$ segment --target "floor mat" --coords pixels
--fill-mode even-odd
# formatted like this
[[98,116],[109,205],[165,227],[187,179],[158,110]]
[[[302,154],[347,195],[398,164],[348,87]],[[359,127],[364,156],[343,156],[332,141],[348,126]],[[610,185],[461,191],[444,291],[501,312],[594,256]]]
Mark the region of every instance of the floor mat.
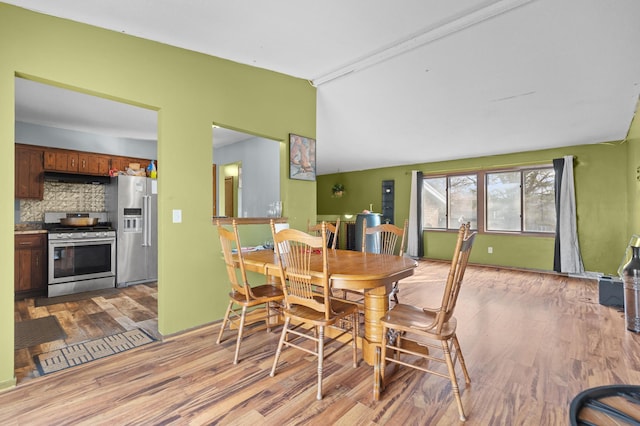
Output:
[[57,350],[34,356],[34,360],[40,374],[44,375],[89,362],[98,359],[151,343],[157,340],[141,329],[135,329],[102,338],[76,344]]
[[118,293],[118,289],[114,288],[109,288],[107,289],[97,290],[78,293],[67,295],[52,297],[40,297],[35,300],[35,307],[49,306],[54,304],[72,302],[89,299],[94,297],[105,296],[114,294]]
[[49,342],[66,338],[67,336],[54,315],[40,318],[17,322],[15,324],[15,350],[21,349]]

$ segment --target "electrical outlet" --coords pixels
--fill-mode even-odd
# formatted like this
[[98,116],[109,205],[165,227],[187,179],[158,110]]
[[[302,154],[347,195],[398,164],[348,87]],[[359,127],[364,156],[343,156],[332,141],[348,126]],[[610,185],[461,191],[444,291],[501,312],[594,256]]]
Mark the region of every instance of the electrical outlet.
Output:
[[487,249],[489,254],[493,254],[493,247],[488,247],[488,249]]
[[181,223],[182,221],[182,211],[180,210],[173,210],[172,214],[173,218],[173,223]]

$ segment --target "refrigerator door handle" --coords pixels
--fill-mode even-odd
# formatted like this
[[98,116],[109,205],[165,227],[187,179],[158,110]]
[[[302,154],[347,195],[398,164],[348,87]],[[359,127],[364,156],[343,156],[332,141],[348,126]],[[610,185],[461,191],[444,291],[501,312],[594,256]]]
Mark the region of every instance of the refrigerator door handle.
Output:
[[143,201],[143,242],[142,246],[150,246],[150,234],[149,230],[150,222],[150,205],[149,198],[151,197],[145,195],[142,199]]
[[148,194],[147,199],[147,242],[149,247],[153,246],[152,245],[152,196]]

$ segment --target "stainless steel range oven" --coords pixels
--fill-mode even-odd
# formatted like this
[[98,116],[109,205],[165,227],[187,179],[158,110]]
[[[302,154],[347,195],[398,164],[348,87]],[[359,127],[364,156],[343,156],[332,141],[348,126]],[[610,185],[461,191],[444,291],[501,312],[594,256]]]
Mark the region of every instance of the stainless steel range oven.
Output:
[[48,234],[48,296],[51,297],[88,291],[115,287],[116,265],[116,233],[109,225],[88,227],[62,227],[50,228]]

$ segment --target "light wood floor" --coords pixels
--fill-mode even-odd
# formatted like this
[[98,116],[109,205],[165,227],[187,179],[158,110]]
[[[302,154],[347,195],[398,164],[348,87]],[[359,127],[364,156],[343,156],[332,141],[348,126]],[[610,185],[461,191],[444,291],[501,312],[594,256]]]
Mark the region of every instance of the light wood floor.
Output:
[[[315,400],[315,361],[293,349],[284,350],[275,378],[268,377],[279,333],[264,332],[247,337],[242,347],[240,364],[233,366],[233,340],[215,345],[218,325],[213,325],[140,348],[27,382],[0,394],[0,425],[43,424],[244,424],[441,425],[458,424],[457,408],[447,380],[404,368],[395,373],[378,403],[372,400],[372,368],[363,363],[355,369],[350,365],[350,350],[346,347],[325,363],[324,400]],[[567,425],[569,403],[576,394],[586,388],[617,383],[640,383],[640,336],[625,330],[623,312],[598,304],[597,282],[550,275],[469,266],[457,309],[459,337],[472,382],[468,388],[461,379],[462,398],[469,425]],[[402,302],[426,305],[435,303],[441,288],[434,280],[446,274],[446,265],[421,261],[417,274],[401,283],[399,296]]]

